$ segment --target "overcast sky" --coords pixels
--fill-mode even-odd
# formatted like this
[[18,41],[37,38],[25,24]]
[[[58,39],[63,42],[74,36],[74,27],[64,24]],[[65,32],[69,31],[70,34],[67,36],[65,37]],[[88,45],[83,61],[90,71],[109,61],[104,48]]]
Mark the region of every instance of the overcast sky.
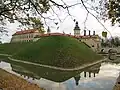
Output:
[[[60,22],[59,21],[57,16],[54,14],[55,15],[51,17],[53,18],[57,18],[55,22],[59,22],[58,24],[59,25],[54,25],[56,24],[52,21],[48,20],[46,20],[47,24],[47,26],[50,26],[51,32],[62,32],[64,31],[66,33],[72,33],[73,35],[73,31],[75,24],[76,23],[72,20],[75,19],[79,22],[79,26],[81,30],[81,35],[83,34],[84,26],[84,22],[86,18],[87,13],[85,9],[81,5],[77,5],[77,6],[70,8],[70,14],[72,15],[72,19],[71,16],[66,17],[67,15],[66,11],[62,9],[60,10],[59,10],[55,8],[54,9],[54,10],[58,15],[61,20],[65,19],[64,22]],[[86,26],[88,30],[91,30],[91,35],[94,30],[97,32],[95,33],[101,36],[102,31],[106,31],[101,25],[94,17],[89,14],[88,19],[86,22]],[[108,21],[104,23],[105,22],[101,21],[104,25],[111,33],[114,36],[119,36],[120,34],[119,28],[120,29],[117,25],[113,27],[112,28],[111,24],[109,20]],[[9,34],[9,36],[8,37],[4,36],[4,38],[2,40],[5,42],[10,41],[11,35],[17,31],[21,29],[18,28],[18,24],[16,23],[14,24],[8,24]],[[64,0],[70,5],[75,3],[79,0]],[[44,16],[51,16],[52,11],[51,11],[47,13],[48,14]],[[60,3],[62,3],[58,1],[60,0],[55,0]],[[110,36],[109,34],[108,32],[108,36]],[[56,28],[59,27],[59,29]],[[93,11],[92,13],[94,13]]]

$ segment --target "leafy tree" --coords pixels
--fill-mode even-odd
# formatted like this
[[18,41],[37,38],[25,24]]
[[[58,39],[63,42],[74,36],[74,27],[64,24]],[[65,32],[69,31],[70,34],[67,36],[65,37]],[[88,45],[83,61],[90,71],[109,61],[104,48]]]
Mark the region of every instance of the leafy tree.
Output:
[[101,46],[104,47],[104,40],[102,38],[101,42]]
[[38,12],[42,17],[42,14],[47,12],[49,9],[49,1],[47,0],[1,0],[0,3],[0,19],[1,21],[7,18],[8,21],[13,22],[15,21],[13,20],[16,20],[23,23],[24,24],[26,24],[29,18],[30,14],[35,15],[37,15]]
[[109,45],[109,40],[107,38],[106,42],[103,38],[101,41],[101,46],[104,47],[108,47]]
[[[16,20],[25,24],[26,24],[29,18],[29,16],[33,15],[35,16],[39,14],[41,18],[45,18],[44,19],[48,17],[44,17],[43,13],[48,13],[46,12],[50,10],[50,9],[55,13],[54,9],[52,7],[54,6],[60,9],[60,8],[65,9],[67,10],[69,15],[70,15],[69,8],[70,8],[77,5],[84,5],[85,7],[85,3],[87,3],[90,1],[88,0],[78,0],[80,1],[70,5],[66,2],[65,1],[67,0],[59,0],[60,2],[60,3],[56,1],[58,0],[0,0],[0,21],[1,21],[7,18],[10,22],[14,22],[14,20]],[[91,9],[99,10],[98,7],[93,7],[95,5],[94,3],[92,7]],[[91,0],[91,2],[94,2],[99,0]],[[102,1],[104,0],[100,0],[98,1]]]
[[[38,15],[38,14],[42,17],[44,16],[41,14],[46,13],[47,13],[48,9],[49,11],[50,4],[48,0],[0,0],[0,35],[1,33],[0,37],[2,37],[2,34],[7,33],[6,29],[3,30],[3,26],[6,26],[6,22],[7,24],[9,20],[10,23],[14,23],[14,21],[17,21],[21,23],[23,25],[21,26],[26,26],[26,25],[30,26],[30,24],[35,26],[32,27],[34,28],[39,28],[40,32],[44,33],[44,29],[42,28],[43,26],[40,21],[34,20],[32,20],[31,16],[32,17],[36,18]],[[38,24],[42,25],[38,27]]]
[[112,46],[116,45],[115,44],[115,39],[113,38],[112,37],[111,41],[110,41]]
[[[110,47],[112,46],[116,46],[116,47],[120,46],[120,41],[119,37],[114,37],[111,39],[107,39],[105,43],[104,41],[103,44],[105,44]],[[102,46],[102,41],[101,44]]]
[[[88,13],[95,17],[98,21],[100,23],[101,23],[104,28],[105,28],[103,24],[98,19],[99,18],[98,16],[102,17],[102,19],[106,19],[106,17],[108,17],[107,19],[111,19],[112,24],[113,26],[116,22],[120,22],[120,18],[119,20],[120,14],[120,0],[77,0],[77,2],[69,5],[66,1],[67,0],[59,0],[60,2],[60,3],[55,0],[0,0],[0,21],[4,21],[5,19],[10,22],[13,23],[15,20],[23,24],[23,25],[27,25],[31,23],[29,21],[31,16],[37,17],[38,15],[41,18],[45,19],[43,20],[50,19],[52,18],[46,17],[45,18],[44,13],[47,13],[51,9],[58,18],[60,21],[59,17],[54,10],[53,6],[54,7],[57,7],[60,11],[61,9],[61,8],[66,10],[69,16],[71,16],[69,7],[70,8],[77,5],[80,5],[84,7]],[[97,14],[93,14],[92,11],[95,11],[96,13]],[[85,22],[87,19],[86,17],[86,19]]]
[[119,45],[120,47],[120,41],[118,37],[115,37],[114,41],[115,41],[114,45],[118,47]]
[[40,33],[44,33],[45,32],[44,29],[42,22],[39,18],[34,18],[36,17],[32,18],[31,16],[30,20],[32,24],[32,26],[34,29],[38,29]]
[[108,18],[111,19],[112,25],[113,25],[118,22],[119,24],[120,22],[120,0],[110,0],[107,2],[108,8],[107,6],[108,12]]

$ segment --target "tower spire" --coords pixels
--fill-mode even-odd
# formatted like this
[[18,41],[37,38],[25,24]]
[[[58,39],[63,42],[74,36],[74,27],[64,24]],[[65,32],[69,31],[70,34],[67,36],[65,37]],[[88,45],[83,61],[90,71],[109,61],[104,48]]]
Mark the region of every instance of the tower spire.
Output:
[[74,35],[76,36],[80,36],[80,29],[78,23],[78,21],[76,21],[74,29]]
[[51,32],[49,27],[48,25],[47,33],[50,33]]

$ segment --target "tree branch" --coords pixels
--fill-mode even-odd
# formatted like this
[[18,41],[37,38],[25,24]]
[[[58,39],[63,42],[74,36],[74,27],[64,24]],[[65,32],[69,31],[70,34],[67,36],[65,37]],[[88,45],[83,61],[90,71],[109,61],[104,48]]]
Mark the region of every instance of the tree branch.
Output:
[[82,4],[88,13],[92,15],[103,27],[107,32],[108,31],[112,38],[112,35],[109,30],[107,30],[107,29],[100,21],[95,15],[88,10],[83,1],[84,0],[81,0]]
[[86,26],[86,22],[88,18],[89,13],[87,11],[87,13],[84,23],[84,31],[87,27]]

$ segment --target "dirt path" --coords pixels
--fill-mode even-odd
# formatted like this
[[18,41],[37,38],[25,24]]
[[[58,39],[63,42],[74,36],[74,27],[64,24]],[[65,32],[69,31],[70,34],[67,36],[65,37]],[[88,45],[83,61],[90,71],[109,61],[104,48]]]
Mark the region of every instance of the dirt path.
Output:
[[4,70],[0,69],[0,90],[45,90],[43,89],[42,89],[35,84],[33,84],[29,82],[28,82],[25,80],[13,74],[9,73]]

